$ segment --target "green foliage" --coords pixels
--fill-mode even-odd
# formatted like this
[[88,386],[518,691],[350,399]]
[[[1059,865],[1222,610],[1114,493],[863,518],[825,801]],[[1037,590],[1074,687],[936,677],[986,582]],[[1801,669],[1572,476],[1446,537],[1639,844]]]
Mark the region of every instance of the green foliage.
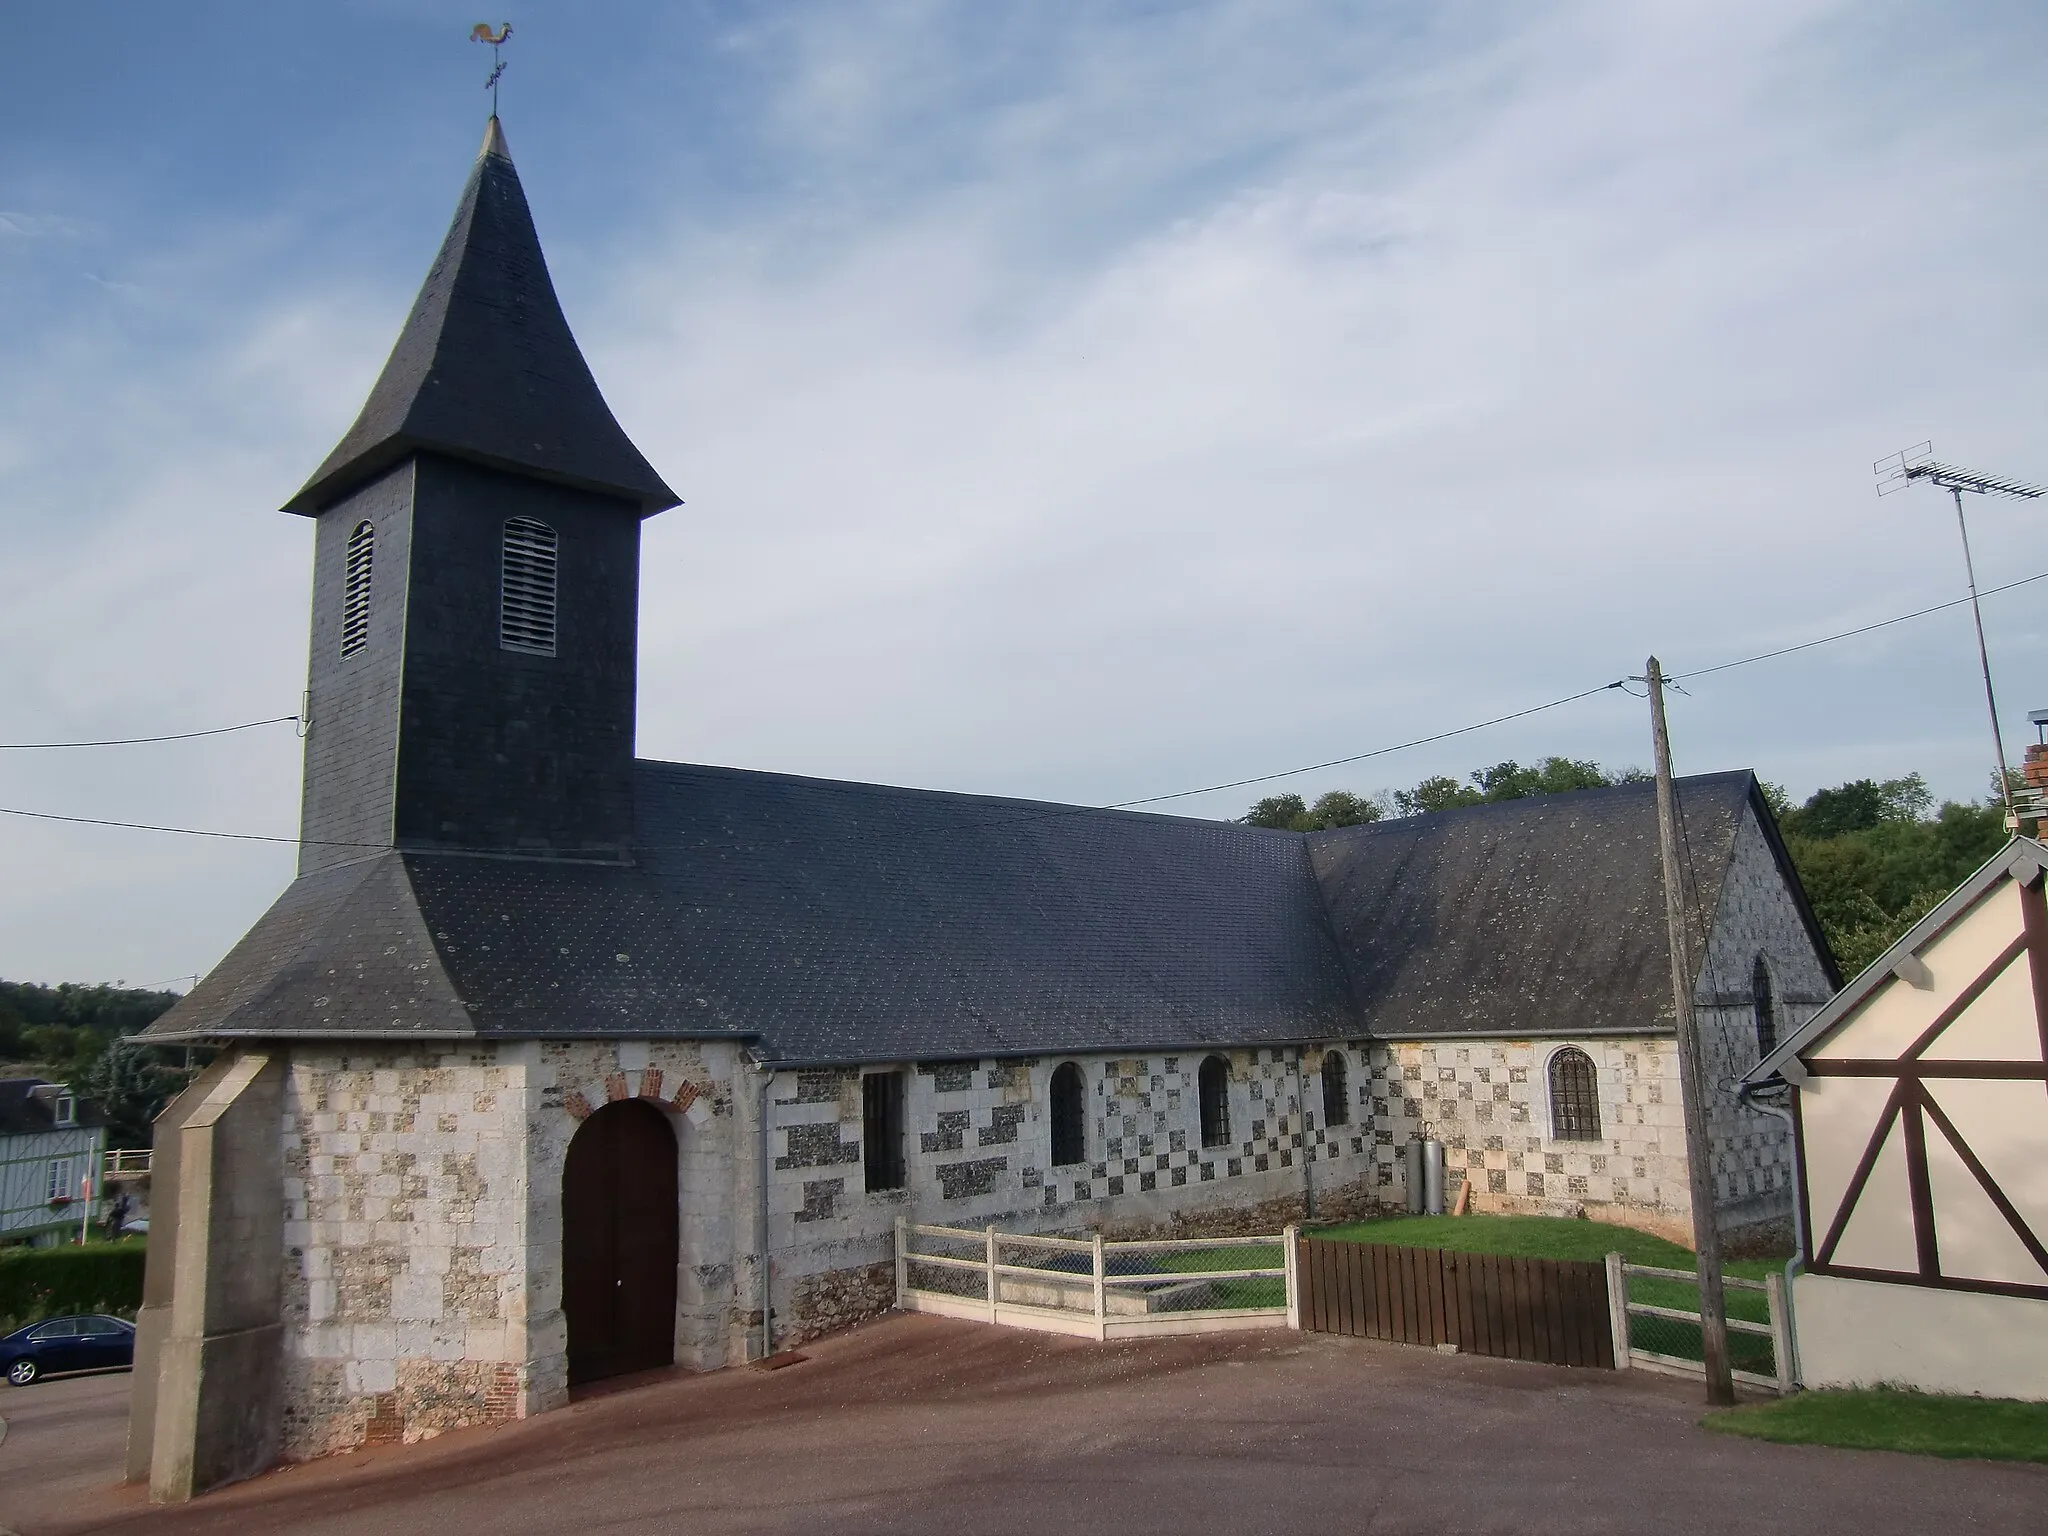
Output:
[[[1464,1216],[1394,1216],[1318,1229],[1314,1235],[1338,1240],[1529,1257],[1599,1261],[1609,1252],[1621,1252],[1630,1263],[1690,1270],[1696,1261],[1692,1251],[1657,1235],[1632,1228],[1581,1219],[1506,1215],[1475,1214]],[[1764,1259],[1727,1262],[1727,1272],[1757,1279],[1783,1263]]]
[[1746,1406],[1710,1414],[1702,1422],[1711,1430],[1776,1442],[1901,1451],[1947,1458],[1973,1458],[2048,1462],[2048,1403],[1950,1396],[1880,1388],[1808,1391],[1770,1403]]
[[75,1313],[110,1313],[132,1318],[141,1304],[146,1243],[134,1241],[117,1241],[39,1249],[22,1247],[0,1249],[0,1333],[40,1318]]
[[160,1050],[116,1043],[157,1019],[179,999],[177,992],[139,990],[107,985],[64,984],[56,987],[0,981],[0,1060],[54,1081],[68,1082],[84,1099],[99,1106],[108,1116],[111,1147],[149,1146],[149,1121],[190,1075],[182,1071],[183,1051],[175,1059]]
[[1325,793],[1310,806],[1296,793],[1277,794],[1258,801],[1242,819],[1249,824],[1285,830],[1306,831],[1376,822],[1389,813],[1408,816],[1485,803],[1642,781],[1650,777],[1644,770],[1632,767],[1610,772],[1592,761],[1550,756],[1529,767],[1511,759],[1471,773],[1465,781],[1442,775],[1428,777],[1411,788],[1368,797],[1341,790]]
[[1378,802],[1341,790],[1333,790],[1321,795],[1311,807],[1298,793],[1287,793],[1268,797],[1257,802],[1243,819],[1247,824],[1281,830],[1310,831],[1369,823],[1380,820],[1384,811]]
[[1998,804],[1971,805],[1948,802],[1929,815],[1931,796],[1919,774],[1888,781],[1858,780],[1818,792],[1780,819],[1786,845],[1818,920],[1846,977],[1863,969],[2003,845],[2007,836]]

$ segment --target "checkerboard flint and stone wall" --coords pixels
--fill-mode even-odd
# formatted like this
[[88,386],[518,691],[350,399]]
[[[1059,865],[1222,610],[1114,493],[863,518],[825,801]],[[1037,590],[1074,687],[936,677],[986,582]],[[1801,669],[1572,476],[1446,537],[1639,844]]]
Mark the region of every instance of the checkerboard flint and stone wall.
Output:
[[[1377,1186],[1387,1207],[1406,1206],[1404,1145],[1428,1132],[1446,1143],[1448,1198],[1469,1178],[1474,1210],[1591,1217],[1654,1229],[1689,1244],[1693,1231],[1675,1040],[1666,1033],[1616,1038],[1468,1039],[1375,1043],[1370,1050]],[[1829,996],[1829,981],[1761,825],[1747,812],[1736,839],[1695,994],[1719,1217],[1723,1232],[1739,1245],[1772,1246],[1790,1238],[1790,1145],[1783,1121],[1741,1106],[1730,1085],[1758,1059],[1751,967],[1761,954],[1773,978],[1781,1039]],[[1602,1131],[1599,1141],[1560,1141],[1551,1136],[1548,1070],[1553,1054],[1568,1044],[1584,1050],[1595,1063]],[[1668,1031],[1669,1016],[1648,1022]]]
[[[1312,1185],[1320,1216],[1360,1210],[1373,1155],[1363,1052],[1345,1046],[1347,1123],[1323,1124],[1322,1047],[1224,1051],[1230,1070],[1230,1141],[1214,1148],[1201,1145],[1197,1084],[1203,1053],[924,1063],[907,1070],[907,1180],[902,1190],[868,1192],[863,1181],[861,1069],[826,1070],[778,1075],[770,1105],[774,1162],[770,1191],[779,1337],[795,1341],[886,1307],[892,1300],[894,1219],[1028,1231],[1102,1230],[1113,1235],[1271,1229],[1303,1215]],[[1068,1059],[1081,1066],[1086,1092],[1086,1163],[1052,1168],[1048,1096],[1051,1073]]]

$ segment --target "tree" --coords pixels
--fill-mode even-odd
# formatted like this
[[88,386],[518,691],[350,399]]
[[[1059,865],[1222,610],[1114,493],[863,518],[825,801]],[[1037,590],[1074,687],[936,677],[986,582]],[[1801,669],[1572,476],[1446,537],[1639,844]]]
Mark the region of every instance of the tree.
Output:
[[116,1039],[99,1056],[77,1084],[81,1095],[99,1107],[107,1117],[108,1145],[114,1148],[138,1148],[151,1146],[151,1123],[173,1096],[185,1086],[193,1074],[159,1048],[145,1046],[131,1039]]
[[1321,794],[1311,807],[1298,793],[1288,793],[1267,797],[1254,804],[1242,820],[1247,824],[1281,830],[1310,831],[1370,823],[1381,819],[1383,811],[1379,803],[1342,790],[1334,790]]

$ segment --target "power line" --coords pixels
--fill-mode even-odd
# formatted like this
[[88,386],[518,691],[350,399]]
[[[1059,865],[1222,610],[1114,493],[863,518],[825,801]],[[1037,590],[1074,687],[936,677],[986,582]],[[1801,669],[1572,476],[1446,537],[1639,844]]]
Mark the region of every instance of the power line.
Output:
[[[1737,660],[1674,675],[1666,679],[1667,683],[1711,674],[1794,653],[1860,635],[1970,603],[1972,598],[1965,596],[1854,629]],[[1978,596],[1989,596],[2048,579],[2048,571],[1982,590]]]
[[[1547,711],[1610,690],[1626,690],[1627,679],[1620,679],[1472,724],[1322,762],[1154,796],[1134,798],[1097,807],[1052,807],[1003,821],[960,822],[959,831],[975,831],[1101,809],[1122,810],[1263,783],[1363,761],[1468,734]],[[281,845],[389,850],[395,844],[236,833],[0,807],[0,815],[52,822]],[[1967,596],[1803,643],[1676,675],[1667,681],[1708,675],[1810,649],[1943,611],[1970,601]],[[2048,579],[2047,571],[1982,591],[1983,597]],[[527,854],[531,848],[445,850],[472,853]],[[299,718],[288,716],[224,730],[246,729]],[[668,851],[657,845],[646,845],[649,851]],[[675,845],[678,852],[692,845]]]
[[1617,680],[1558,699],[1484,721],[1325,762],[1193,789],[1111,803],[1103,809],[1123,809],[1263,783],[1328,768],[1350,764],[1470,733],[1546,711],[1606,691],[1622,688],[1622,682]]
[[301,717],[296,714],[204,730],[131,738],[60,742],[0,743],[0,750],[59,750],[134,745],[186,740],[241,732],[282,723],[298,723]]

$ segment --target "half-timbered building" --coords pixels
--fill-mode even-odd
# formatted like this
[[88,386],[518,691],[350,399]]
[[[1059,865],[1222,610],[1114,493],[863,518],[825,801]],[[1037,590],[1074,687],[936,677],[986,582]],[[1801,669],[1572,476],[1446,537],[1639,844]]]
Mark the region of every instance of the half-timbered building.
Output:
[[1795,1113],[1804,1269],[1794,1289],[1801,1372],[1808,1386],[1898,1384],[1936,1391],[2048,1399],[2048,905],[2042,888],[2048,848],[2017,838],[1749,1073],[1752,1084],[1787,1083]]

